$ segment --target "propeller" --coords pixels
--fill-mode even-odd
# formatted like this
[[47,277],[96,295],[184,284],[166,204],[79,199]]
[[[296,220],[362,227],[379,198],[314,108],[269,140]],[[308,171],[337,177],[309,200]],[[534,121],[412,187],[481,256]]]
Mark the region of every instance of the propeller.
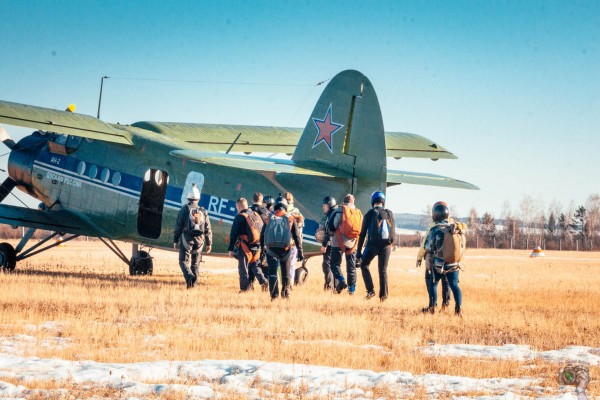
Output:
[[15,146],[16,144],[14,140],[13,140],[5,129],[4,127],[0,126],[0,139],[8,148],[12,150]]
[[[9,175],[0,186],[0,203],[11,193],[12,189],[16,186],[16,183]],[[16,143],[10,136],[4,127],[0,126],[0,139],[11,151],[15,147]],[[3,172],[7,172],[3,169],[0,169]],[[10,153],[8,153],[1,155],[4,156]]]

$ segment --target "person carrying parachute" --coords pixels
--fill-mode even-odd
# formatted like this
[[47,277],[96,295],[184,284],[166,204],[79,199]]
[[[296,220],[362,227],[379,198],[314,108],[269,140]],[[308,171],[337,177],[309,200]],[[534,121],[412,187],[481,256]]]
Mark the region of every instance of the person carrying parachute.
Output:
[[[388,296],[388,291],[387,268],[390,256],[392,244],[395,238],[395,224],[392,210],[384,209],[385,201],[385,195],[382,191],[377,191],[372,194],[371,201],[372,208],[365,214],[362,225],[358,242],[357,251],[357,263],[361,264],[361,270],[367,291],[366,300],[368,300],[375,296],[374,286],[371,274],[369,270],[369,265],[376,255],[378,259],[379,285],[380,283],[379,296],[381,302],[385,301]],[[361,253],[366,238],[367,244],[363,252]]]
[[246,198],[239,198],[236,203],[236,208],[238,213],[234,219],[230,233],[229,250],[229,256],[237,258],[238,262],[240,293],[248,291],[250,287],[250,270],[257,279],[265,292],[268,285],[267,280],[259,266],[259,261],[261,253],[260,236],[264,224],[262,219],[259,214],[249,209]]
[[430,231],[426,238],[424,246],[427,253],[431,255],[431,278],[428,283],[429,303],[428,311],[434,314],[435,306],[437,302],[437,283],[445,276],[447,279],[455,301],[455,313],[458,317],[462,315],[462,293],[458,285],[460,265],[466,246],[466,225],[459,222],[449,223],[449,211],[447,205],[438,203],[433,209],[433,221],[437,224]]
[[269,271],[268,284],[272,302],[280,296],[277,271],[279,266],[281,267],[281,298],[289,298],[291,277],[290,275],[291,247],[295,246],[297,250],[297,260],[300,261],[304,260],[302,248],[302,237],[298,230],[295,218],[287,213],[288,204],[286,199],[280,196],[275,201],[274,212],[270,214],[266,224],[264,225],[260,235],[261,246],[266,249]]

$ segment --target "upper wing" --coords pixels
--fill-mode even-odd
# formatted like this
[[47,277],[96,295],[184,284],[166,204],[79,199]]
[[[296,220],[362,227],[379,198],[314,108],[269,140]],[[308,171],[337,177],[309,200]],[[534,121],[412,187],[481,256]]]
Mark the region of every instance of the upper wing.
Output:
[[334,168],[329,168],[317,165],[308,167],[295,165],[292,160],[277,159],[247,156],[243,156],[192,150],[174,150],[169,153],[176,157],[196,162],[248,170],[267,172],[285,173],[316,176],[346,178],[350,178],[350,175]]
[[[142,121],[132,124],[132,126],[168,136],[189,143],[202,145],[202,149],[210,151],[226,151],[240,134],[232,149],[235,152],[256,152],[292,154],[304,129],[295,128],[231,125],[155,122]],[[399,132],[386,132],[387,157],[399,157],[445,159],[456,159],[455,155],[427,138],[415,134]]]
[[53,211],[32,209],[0,204],[0,224],[4,224],[14,226],[18,226],[55,231],[88,236],[107,237],[106,233],[77,214],[64,210]]
[[70,135],[129,145],[132,145],[131,135],[124,127],[120,129],[119,125],[110,125],[100,120],[90,116],[63,111],[15,103],[0,101],[0,121],[7,124],[26,127]]
[[479,190],[477,186],[466,182],[447,177],[432,174],[403,171],[387,170],[387,186],[391,186],[404,183],[413,184],[446,187]]

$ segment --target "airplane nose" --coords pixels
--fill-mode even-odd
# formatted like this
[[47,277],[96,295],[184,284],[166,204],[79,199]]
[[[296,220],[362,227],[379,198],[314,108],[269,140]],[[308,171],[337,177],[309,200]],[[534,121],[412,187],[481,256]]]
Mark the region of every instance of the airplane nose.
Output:
[[33,176],[32,178],[33,164],[37,155],[47,141],[45,138],[37,136],[27,136],[13,146],[8,161],[8,171],[9,179],[13,179],[14,183],[24,189],[29,193],[33,195]]

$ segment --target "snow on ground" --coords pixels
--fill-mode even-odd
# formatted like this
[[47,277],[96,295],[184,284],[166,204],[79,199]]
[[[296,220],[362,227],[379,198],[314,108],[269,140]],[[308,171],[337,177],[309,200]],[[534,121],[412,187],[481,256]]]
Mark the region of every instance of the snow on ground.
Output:
[[[379,372],[297,364],[288,364],[249,360],[158,361],[123,364],[88,361],[71,361],[53,358],[24,357],[25,350],[34,349],[40,345],[55,348],[70,346],[69,339],[58,337],[37,338],[21,334],[10,337],[0,337],[0,398],[27,398],[39,394],[49,397],[64,397],[75,383],[80,388],[104,387],[114,389],[131,398],[143,398],[147,396],[158,396],[173,391],[185,393],[189,398],[204,399],[217,397],[226,398],[228,393],[237,393],[249,398],[275,397],[284,387],[301,397],[330,397],[348,399],[372,398],[376,390],[384,390],[398,398],[407,397],[419,389],[433,397],[442,393],[453,393],[459,395],[470,392],[487,393],[482,399],[508,400],[522,397],[523,393],[539,398],[568,400],[574,398],[572,387],[564,387],[552,394],[541,386],[541,381],[538,377],[477,379],[468,377],[433,374],[416,375],[401,371]],[[488,346],[472,345],[433,345],[420,350],[434,356],[457,356],[498,359],[530,360],[536,358],[557,362],[575,362],[598,365],[600,350],[581,346],[573,346],[558,350],[537,352],[521,345]],[[359,345],[341,341],[327,340],[306,342],[293,340],[283,344],[315,343],[388,353],[388,348],[372,345]],[[59,382],[49,390],[36,389],[35,382]],[[164,339],[160,334],[144,338],[153,342]],[[28,389],[28,382],[34,387]]]
[[[11,355],[1,355],[0,360],[0,397],[28,396],[27,380],[62,382],[72,382],[81,385],[101,385],[123,390],[127,396],[159,395],[171,390],[181,391],[194,398],[209,398],[224,392],[235,392],[254,398],[270,395],[270,391],[280,386],[287,386],[300,391],[306,396],[334,396],[343,398],[357,399],[371,397],[373,388],[383,385],[391,392],[400,397],[412,394],[419,386],[423,386],[427,394],[435,394],[444,391],[454,393],[473,391],[482,391],[491,393],[512,393],[527,389],[543,394],[544,389],[536,385],[537,379],[477,379],[466,377],[431,374],[419,375],[399,371],[387,372],[378,372],[296,364],[273,363],[253,360],[210,360],[181,362],[169,361],[123,364],[53,359],[27,358]],[[17,379],[22,385],[16,386],[2,381],[2,377]]]
[[500,359],[508,359],[521,361],[532,360],[538,358],[551,362],[562,363],[580,363],[595,366],[600,365],[600,348],[594,348],[582,346],[569,346],[562,349],[538,352],[525,345],[506,344],[502,346],[490,346],[463,344],[457,344],[439,345],[435,344],[431,346],[422,348],[423,352],[429,355],[436,356],[447,356]]

